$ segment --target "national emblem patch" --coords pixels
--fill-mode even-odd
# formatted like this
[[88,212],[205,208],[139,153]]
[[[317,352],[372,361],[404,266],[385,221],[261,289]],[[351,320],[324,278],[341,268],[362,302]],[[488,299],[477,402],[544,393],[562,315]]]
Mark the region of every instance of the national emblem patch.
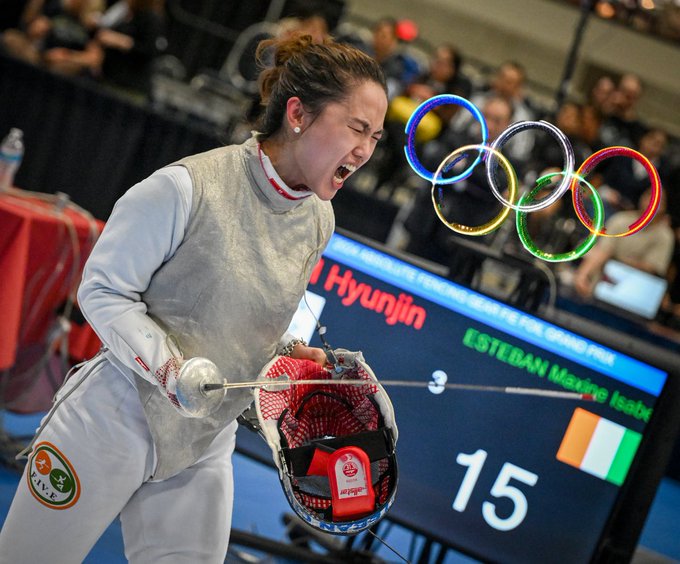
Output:
[[34,497],[45,506],[59,510],[71,507],[77,502],[81,492],[79,479],[71,463],[55,446],[48,442],[41,442],[36,445],[28,463],[27,480],[29,489]]

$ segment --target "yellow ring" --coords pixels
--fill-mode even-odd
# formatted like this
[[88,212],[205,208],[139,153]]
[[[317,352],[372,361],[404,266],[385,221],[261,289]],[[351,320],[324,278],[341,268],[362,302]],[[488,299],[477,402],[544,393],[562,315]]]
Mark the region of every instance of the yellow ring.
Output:
[[457,233],[470,236],[481,236],[492,232],[500,227],[507,217],[512,208],[504,206],[498,216],[483,225],[477,226],[468,226],[461,224],[448,221],[443,215],[441,211],[440,206],[435,196],[435,190],[437,186],[437,181],[446,163],[451,159],[469,151],[484,151],[492,154],[499,160],[501,167],[505,173],[508,180],[508,200],[514,204],[516,198],[518,182],[516,172],[510,163],[504,155],[498,151],[486,145],[480,144],[475,145],[468,145],[458,148],[442,160],[433,177],[433,181],[431,191],[432,202],[436,213],[438,217],[446,227]]

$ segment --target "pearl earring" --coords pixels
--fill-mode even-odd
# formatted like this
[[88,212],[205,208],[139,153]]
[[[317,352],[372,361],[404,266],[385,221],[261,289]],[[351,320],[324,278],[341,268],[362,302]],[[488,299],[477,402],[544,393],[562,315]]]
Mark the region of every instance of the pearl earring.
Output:
[[301,132],[301,128],[299,126],[295,126],[293,129],[293,131],[297,134],[299,134]]

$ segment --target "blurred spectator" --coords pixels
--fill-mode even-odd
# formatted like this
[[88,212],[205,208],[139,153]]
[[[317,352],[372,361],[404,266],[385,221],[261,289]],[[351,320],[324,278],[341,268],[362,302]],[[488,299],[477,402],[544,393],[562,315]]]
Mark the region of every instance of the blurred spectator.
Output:
[[662,12],[657,21],[657,29],[659,34],[663,37],[680,42],[680,5],[671,3],[670,2],[663,5]]
[[318,9],[311,7],[307,8],[299,7],[292,16],[280,20],[280,36],[283,37],[297,33],[303,35],[310,35],[315,43],[320,43],[329,37],[330,33],[329,22],[326,13]]
[[637,107],[643,92],[643,87],[640,79],[636,75],[628,73],[621,76],[615,90],[611,95],[611,113],[607,115],[601,130],[601,136],[605,145],[621,145],[631,147],[635,147],[639,142],[646,129],[644,123],[639,119]]
[[388,90],[388,96],[390,100],[403,93],[405,88],[415,77],[419,71],[417,62],[403,51],[397,35],[397,20],[393,18],[382,18],[375,23],[372,32],[373,40],[369,52],[380,64],[387,78]]
[[[165,49],[163,5],[156,0],[121,0],[108,9],[102,18],[102,25],[95,36],[95,45],[98,50],[97,57],[92,61],[91,72],[112,85],[139,92],[148,92],[152,66],[157,55]],[[114,11],[115,17],[107,18]]]
[[[527,231],[532,241],[543,251],[547,253],[564,253],[574,248],[580,242],[576,240],[580,236],[574,211],[567,196],[559,199],[551,205],[526,214],[526,223]],[[538,171],[537,177],[542,178],[550,174],[557,174],[550,179],[545,181],[544,189],[540,190],[534,197],[535,202],[548,196],[557,185],[563,179],[563,175],[556,175],[564,169],[561,165],[557,167],[551,167]],[[519,253],[521,245],[519,238],[513,237],[505,250],[516,249]],[[548,263],[548,266],[554,266],[554,263]]]
[[[412,210],[404,225],[409,234],[409,240],[406,251],[450,267],[452,279],[465,284],[471,284],[482,263],[481,257],[456,245],[456,240],[467,237],[453,232],[440,221],[434,211],[429,186],[425,185],[418,193]],[[442,186],[440,203],[442,214],[450,222],[471,226],[483,225],[499,214],[502,207],[489,188],[483,163],[479,163],[467,178],[453,184]],[[434,172],[444,158],[457,148],[465,145],[479,143],[480,132],[473,129],[468,132],[448,131],[438,146],[438,151],[434,152],[435,145],[430,145],[429,150],[422,163]],[[498,96],[489,96],[481,108],[489,130],[489,142],[493,141],[510,123],[512,108],[506,99]],[[494,235],[475,237],[476,242],[486,242]],[[468,166],[472,159],[467,159],[461,166]],[[503,171],[497,175],[503,178]]]
[[[436,47],[429,64],[429,70],[415,79],[407,88],[406,92],[409,97],[419,102],[440,94],[453,94],[466,98],[470,97],[472,86],[470,80],[463,74],[461,69],[463,61],[462,56],[455,46],[447,42]],[[436,109],[441,111],[454,112],[459,106],[444,106]],[[447,122],[450,118],[447,113],[441,114],[443,121]]]
[[604,119],[602,112],[595,106],[588,104],[582,107],[581,112],[581,137],[584,143],[588,146],[591,153],[599,150],[605,146],[600,136],[600,132]]
[[[565,134],[571,144],[574,151],[576,166],[585,160],[592,152],[582,137],[583,126],[582,107],[574,102],[566,101],[558,110],[554,119],[550,121]],[[528,162],[524,179],[527,184],[532,185],[537,177],[539,172],[546,168],[556,167],[560,169],[564,168],[564,156],[561,146],[555,138],[543,132],[537,132],[535,143]]]
[[44,64],[53,70],[68,74],[77,74],[83,67],[79,64],[59,64],[66,54],[73,58],[86,57],[91,49],[91,39],[96,19],[103,7],[102,0],[31,0],[26,6],[22,16],[22,29],[9,29],[2,34],[2,45],[10,55],[36,65]]
[[601,115],[607,115],[611,114],[613,110],[612,105],[612,96],[616,88],[616,83],[609,75],[602,75],[595,81],[588,94],[588,104],[593,107],[601,113]]
[[[378,188],[387,183],[394,184],[399,182],[407,168],[403,149],[406,139],[404,131],[406,123],[419,104],[436,95],[445,93],[468,97],[471,89],[470,81],[461,72],[462,57],[452,44],[442,44],[437,47],[431,57],[428,72],[416,78],[414,82],[406,86],[404,94],[393,99],[390,104],[385,124],[385,134],[381,153],[377,162],[377,177],[376,184]],[[417,130],[416,141],[420,144],[434,140],[444,134],[453,115],[459,107],[452,105],[445,105],[436,108],[423,117]]]
[[680,239],[676,239],[676,251],[667,277],[669,282],[668,290],[663,300],[659,314],[659,321],[675,330],[680,331],[680,252],[679,248],[680,244]]
[[[504,98],[513,109],[510,123],[527,120],[531,120],[536,117],[531,109],[524,91],[526,78],[526,71],[522,65],[514,61],[506,61],[499,66],[495,72],[486,91],[473,94],[471,98],[472,103],[481,108],[488,97],[497,96]],[[504,151],[506,155],[510,157],[521,167],[528,161],[534,142],[534,131],[526,130],[514,136],[505,146]],[[460,132],[474,125],[474,118],[467,112],[458,112],[453,121],[452,127]]]
[[[256,56],[257,47],[261,41],[275,37],[286,38],[296,34],[303,35],[309,35],[315,43],[320,43],[329,37],[329,23],[325,14],[312,8],[298,7],[295,11],[296,15],[286,16],[275,23],[259,22],[248,27],[239,34],[226,60],[218,74],[219,80],[228,82],[242,94],[247,96],[251,96],[254,101],[254,110],[259,113],[259,91],[257,79],[261,69]],[[265,59],[266,64],[272,63],[268,54]],[[212,75],[214,71],[207,70],[208,76]]]
[[[594,248],[585,255],[577,269],[574,278],[574,289],[583,297],[591,296],[595,285],[599,280],[605,264],[611,258],[657,276],[665,277],[668,271],[674,247],[674,236],[669,217],[666,213],[666,200],[663,193],[659,208],[651,223],[637,233],[626,237],[600,237]],[[612,234],[623,233],[639,218],[640,212],[647,207],[652,191],[648,191],[643,194],[637,210],[617,212],[606,224],[607,232]]]
[[[594,11],[602,18],[613,21],[640,32],[658,36],[670,40],[680,40],[680,7],[675,0],[659,0],[655,2],[612,0],[597,0],[594,4]],[[582,0],[568,0],[572,4],[577,5],[582,4]]]
[[[29,41],[23,41],[18,35],[6,33],[4,39],[9,51],[32,62],[42,63],[53,71],[69,75],[88,75],[102,80],[110,84],[137,92],[147,93],[151,70],[151,66],[156,56],[164,47],[162,7],[157,0],[119,0],[103,13],[95,9],[100,0],[61,0],[62,4],[57,6],[57,0],[47,0],[36,17],[30,19],[25,36]],[[34,9],[34,5],[29,5],[29,18]]]
[[490,84],[490,90],[496,94],[506,99],[512,104],[513,110],[512,120],[517,121],[533,117],[531,112],[527,107],[526,99],[524,90],[526,79],[526,72],[524,66],[514,61],[508,61],[501,64],[497,70]]
[[[405,87],[404,96],[394,100],[389,109],[387,119],[401,123],[401,130],[417,107],[424,101],[436,95],[443,94],[452,94],[469,98],[471,90],[471,82],[461,73],[462,57],[455,46],[448,44],[442,44],[437,47],[430,58],[428,71],[418,77]],[[429,141],[440,135],[447,128],[451,118],[460,107],[453,105],[445,105],[435,108],[425,116],[417,131],[417,140],[421,142]]]
[[[578,221],[574,215],[572,206],[565,204],[565,198],[562,198],[550,206],[527,214],[526,221],[529,234],[541,250],[550,253],[562,253],[574,248],[578,243],[579,236]],[[533,189],[538,178],[550,173],[561,172],[564,168],[564,156],[560,145],[555,138],[541,131],[537,131],[535,144],[523,178],[524,185]],[[549,120],[566,135],[574,151],[576,168],[593,152],[590,146],[584,139],[584,108],[575,102],[565,101],[558,110],[553,120]],[[549,185],[535,196],[536,200],[544,198],[564,177],[555,175]],[[512,242],[519,248],[519,240],[513,237]],[[595,130],[599,129],[599,121],[594,124]]]
[[[617,210],[633,209],[642,195],[651,185],[646,169],[636,160],[624,157],[615,157],[603,163],[605,166],[602,173],[604,184],[600,189],[600,193],[610,209]],[[659,174],[662,184],[665,185],[670,173],[670,164],[665,152],[668,142],[668,137],[665,131],[657,128],[652,128],[642,136],[637,150],[650,160]]]
[[633,74],[624,74],[620,79],[617,88],[613,94],[614,98],[615,110],[621,119],[628,120],[637,119],[637,105],[641,97],[643,90],[642,84],[639,78]]

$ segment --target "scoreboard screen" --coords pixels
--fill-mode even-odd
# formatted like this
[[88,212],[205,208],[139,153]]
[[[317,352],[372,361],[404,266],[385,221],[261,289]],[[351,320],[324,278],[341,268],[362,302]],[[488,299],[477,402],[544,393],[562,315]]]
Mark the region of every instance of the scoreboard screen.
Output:
[[[606,551],[632,551],[670,451],[670,441],[662,442],[667,425],[678,425],[671,403],[678,405],[678,358],[664,364],[647,358],[621,336],[619,341],[605,344],[602,331],[577,331],[520,310],[452,282],[400,256],[350,236],[336,233],[311,277],[307,293],[290,327],[293,333],[320,347],[315,318],[327,328],[326,339],[335,347],[361,351],[379,379],[430,382],[431,386],[386,388],[395,408],[399,434],[397,448],[399,487],[390,518],[437,541],[484,561],[511,562],[585,562],[606,558]],[[477,390],[443,389],[442,383],[578,392],[593,396],[591,401]]]

